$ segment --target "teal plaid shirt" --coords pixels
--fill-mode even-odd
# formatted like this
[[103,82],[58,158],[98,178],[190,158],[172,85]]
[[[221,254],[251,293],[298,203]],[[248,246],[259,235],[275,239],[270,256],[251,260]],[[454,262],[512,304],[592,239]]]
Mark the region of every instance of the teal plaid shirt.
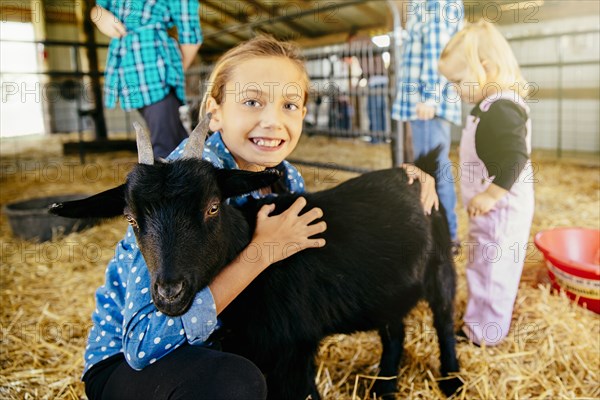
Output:
[[452,36],[461,29],[464,17],[464,10],[462,0],[413,0],[405,5],[407,17],[406,28],[403,32],[400,76],[397,85],[397,95],[392,108],[392,119],[406,121],[416,120],[416,104],[422,102],[436,107],[436,116],[447,120],[457,125],[461,125],[461,103],[460,98],[453,85],[449,85],[448,81],[438,72],[438,62],[444,48]]
[[105,74],[104,87],[105,107],[114,108],[118,98],[123,110],[138,109],[155,103],[161,100],[173,89],[180,100],[185,103],[184,76],[181,54],[176,40],[168,36],[167,29],[176,26],[180,44],[198,44],[202,42],[202,36],[199,19],[199,4],[197,0],[97,0],[96,4],[110,11],[125,25],[127,33],[124,37],[112,39],[109,44]]

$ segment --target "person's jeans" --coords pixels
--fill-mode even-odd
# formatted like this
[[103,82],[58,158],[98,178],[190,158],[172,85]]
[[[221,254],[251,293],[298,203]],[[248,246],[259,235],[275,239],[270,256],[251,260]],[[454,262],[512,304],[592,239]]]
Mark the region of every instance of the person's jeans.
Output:
[[420,120],[410,121],[411,126],[414,154],[415,159],[425,155],[439,146],[443,147],[438,159],[438,170],[435,177],[436,181],[436,190],[441,203],[445,209],[446,213],[452,240],[457,240],[457,219],[455,210],[456,202],[456,195],[454,186],[455,180],[452,165],[449,158],[449,153],[451,140],[450,131],[451,126],[449,122],[443,119],[437,117],[431,120]]
[[369,120],[369,129],[371,133],[380,133],[381,136],[386,129],[386,102],[384,90],[386,86],[382,85],[369,86],[370,93],[367,100],[367,105]]

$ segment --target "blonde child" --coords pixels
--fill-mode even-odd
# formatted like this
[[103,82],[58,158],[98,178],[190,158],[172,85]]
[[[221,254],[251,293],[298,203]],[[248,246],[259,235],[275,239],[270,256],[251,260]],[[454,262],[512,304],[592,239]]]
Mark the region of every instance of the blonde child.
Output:
[[[313,238],[326,230],[326,222],[313,223],[323,215],[317,207],[299,216],[307,201],[300,197],[287,211],[277,216],[270,216],[273,206],[265,206],[258,212],[256,229],[248,248],[259,249],[258,258],[239,257],[230,264],[205,288],[198,292],[189,310],[179,317],[169,317],[159,312],[152,302],[149,289],[150,277],[130,227],[125,237],[117,246],[115,257],[108,265],[105,285],[97,290],[97,305],[85,355],[84,381],[89,399],[160,399],[164,398],[193,399],[260,399],[266,397],[265,379],[256,366],[242,357],[212,349],[208,339],[218,326],[218,314],[263,271],[271,265],[293,254],[286,246],[271,246],[272,243],[299,243],[295,250],[325,246],[325,240]],[[278,168],[282,173],[282,179],[267,190],[251,193],[254,198],[285,191],[304,192],[304,182],[297,170],[285,160],[298,143],[306,110],[308,90],[308,77],[297,47],[261,36],[244,43],[226,53],[217,63],[209,80],[210,86],[202,104],[201,115],[211,112],[210,129],[215,132],[206,141],[202,157],[221,168],[261,171],[268,167]],[[433,178],[427,177],[422,197],[429,210],[436,201],[435,193],[426,193],[434,187]],[[168,158],[176,159],[188,141],[183,141]],[[412,167],[409,172],[416,178],[422,179],[420,170]],[[233,204],[242,204],[248,197],[230,199]]]
[[441,55],[440,70],[460,91],[462,100],[476,104],[467,119],[460,143],[461,189],[463,202],[469,216],[469,240],[465,243],[469,296],[462,331],[473,343],[492,345],[500,343],[507,335],[510,327],[514,302],[517,294],[534,208],[533,174],[529,157],[531,148],[531,125],[528,108],[523,99],[527,94],[527,82],[523,79],[518,64],[508,43],[493,25],[483,20],[466,27],[452,38]]

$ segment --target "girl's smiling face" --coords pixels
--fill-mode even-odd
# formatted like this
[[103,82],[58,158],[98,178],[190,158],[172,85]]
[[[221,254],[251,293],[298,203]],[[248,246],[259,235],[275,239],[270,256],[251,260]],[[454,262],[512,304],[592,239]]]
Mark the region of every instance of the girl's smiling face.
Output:
[[259,57],[239,64],[235,69],[231,78],[224,87],[221,105],[212,96],[207,99],[207,111],[212,112],[211,131],[221,131],[223,141],[241,169],[255,171],[278,165],[295,149],[302,131],[303,119],[306,113],[304,102],[306,95],[306,88],[302,86],[303,73],[298,66],[285,57]]

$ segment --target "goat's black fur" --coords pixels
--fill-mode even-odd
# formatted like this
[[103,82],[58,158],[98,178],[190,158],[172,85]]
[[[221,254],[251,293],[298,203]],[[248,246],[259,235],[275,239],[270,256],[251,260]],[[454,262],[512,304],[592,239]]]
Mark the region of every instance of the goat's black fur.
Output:
[[[434,314],[434,323],[440,343],[442,377],[458,370],[453,325],[453,305],[455,289],[455,273],[450,251],[451,242],[443,211],[424,216],[419,198],[420,183],[409,185],[403,169],[390,169],[365,174],[325,191],[303,195],[307,200],[306,210],[317,206],[323,210],[327,226],[325,247],[305,250],[269,267],[246,288],[220,315],[224,328],[218,332],[224,349],[243,355],[258,365],[267,375],[270,399],[291,399],[320,398],[315,383],[314,359],[321,339],[331,334],[378,329],[383,345],[380,376],[396,376],[402,354],[404,335],[403,319],[421,298],[427,300]],[[279,177],[271,171],[256,173],[217,169],[207,162],[196,160],[182,160],[152,166],[138,165],[129,176],[125,187],[106,193],[116,202],[114,195],[123,194],[121,212],[134,216],[137,224],[136,236],[152,277],[152,294],[156,306],[166,314],[179,315],[186,311],[195,293],[210,282],[223,267],[240,254],[250,241],[255,224],[257,211],[265,203],[276,203],[275,214],[285,211],[299,195],[287,194],[248,203],[240,209],[224,203],[224,199],[272,184]],[[184,280],[184,293],[174,301],[166,301],[156,294],[156,286]],[[379,395],[389,395],[396,391],[396,380],[380,380],[373,389]],[[454,393],[462,384],[458,377],[441,380],[439,385],[447,395]],[[68,202],[53,209],[58,215],[75,216]],[[220,204],[218,216],[208,217],[205,209],[216,202]],[[432,154],[420,164],[429,171],[436,154]],[[78,210],[85,209],[86,205],[80,201],[76,205]],[[97,205],[100,194],[91,198]]]

